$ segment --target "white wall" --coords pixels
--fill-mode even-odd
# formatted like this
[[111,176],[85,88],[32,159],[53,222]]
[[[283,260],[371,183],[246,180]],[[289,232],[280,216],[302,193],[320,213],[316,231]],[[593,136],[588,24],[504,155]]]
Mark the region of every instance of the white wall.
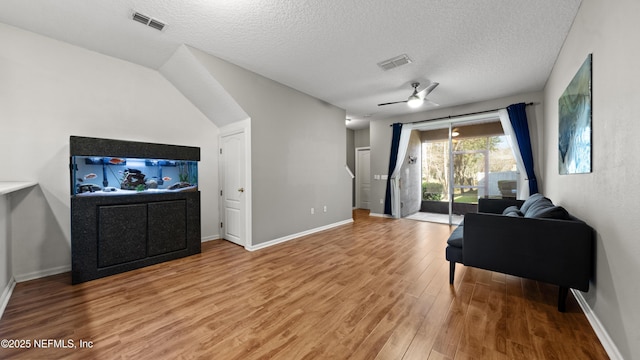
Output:
[[12,270],[11,249],[9,221],[10,223],[9,213],[10,209],[9,204],[9,195],[0,195],[0,317],[2,313],[2,307],[3,297],[1,296],[7,287],[13,275]]
[[0,23],[0,152],[3,156],[0,180],[13,181],[25,180],[38,182],[39,186],[29,191],[23,191],[12,198],[12,222],[13,274],[18,280],[64,270],[70,267],[69,136],[75,135],[193,146],[201,147],[201,161],[199,165],[199,175],[202,200],[202,238],[218,238],[217,164],[218,128],[211,122],[162,76],[156,71],[5,25]]
[[366,129],[361,129],[354,131],[354,145],[356,148],[359,147],[368,147],[370,144],[370,129],[368,128],[364,128]]
[[[352,181],[345,169],[346,138],[345,123],[346,111],[257,74],[195,49],[190,50],[251,118],[252,194],[252,240],[253,246],[287,237],[310,230],[346,221],[352,219]],[[310,208],[315,208],[315,214],[311,214]],[[327,205],[327,212],[322,211]]]
[[[584,0],[545,88],[544,127],[544,181],[546,195],[567,208],[595,228],[597,234],[596,247],[596,269],[591,289],[584,295],[590,307],[625,359],[640,359],[640,283],[637,278],[640,273],[640,222],[638,218],[638,195],[636,191],[640,182],[640,126],[637,103],[640,96],[639,80],[640,36],[640,2],[636,0]],[[558,99],[589,53],[593,53],[593,66],[592,173],[579,175],[558,175]]]
[[[390,125],[397,122],[406,123],[448,116],[452,116],[507,107],[512,104],[522,102],[533,102],[537,105],[527,106],[526,110],[529,122],[529,127],[534,155],[534,166],[537,176],[541,178],[541,167],[537,160],[542,158],[542,150],[538,144],[543,130],[542,111],[542,103],[543,93],[539,92],[512,96],[494,100],[459,106],[434,110],[419,112],[404,116],[394,117],[389,119],[372,121],[370,126],[371,148],[371,175],[382,175],[388,173],[392,131]],[[386,180],[372,180],[371,193],[371,213],[384,214],[384,204],[379,202],[385,198]],[[544,185],[539,182],[541,193]]]

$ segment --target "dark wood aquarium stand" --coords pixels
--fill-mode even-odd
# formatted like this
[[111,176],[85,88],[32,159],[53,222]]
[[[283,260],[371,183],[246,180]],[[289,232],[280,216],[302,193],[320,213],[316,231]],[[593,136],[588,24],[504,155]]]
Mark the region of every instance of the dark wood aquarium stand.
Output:
[[[201,250],[200,192],[196,190],[142,194],[107,196],[71,196],[71,240],[72,262],[72,283],[75,284],[199,253]],[[70,136],[70,156],[103,156],[129,158],[144,158],[200,161],[200,148],[191,147],[104,139]]]

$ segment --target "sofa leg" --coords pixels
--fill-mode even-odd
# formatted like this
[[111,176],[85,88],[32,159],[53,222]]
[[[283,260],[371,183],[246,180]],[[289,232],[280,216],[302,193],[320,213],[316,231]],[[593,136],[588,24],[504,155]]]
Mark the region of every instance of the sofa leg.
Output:
[[454,261],[450,261],[450,277],[449,281],[451,285],[452,284],[454,283],[455,267],[455,263],[456,264]]
[[568,287],[564,287],[560,286],[559,288],[558,305],[558,311],[561,312],[565,312],[566,310],[566,300],[568,295],[569,289]]

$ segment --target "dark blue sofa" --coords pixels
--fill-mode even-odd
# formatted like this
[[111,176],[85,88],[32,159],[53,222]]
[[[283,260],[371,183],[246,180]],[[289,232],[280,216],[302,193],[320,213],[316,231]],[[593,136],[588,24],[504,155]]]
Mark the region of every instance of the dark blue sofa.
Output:
[[564,312],[569,288],[588,291],[593,269],[594,231],[589,225],[569,214],[564,208],[554,205],[550,200],[539,194],[535,194],[525,201],[510,199],[479,199],[478,213],[467,213],[462,223],[452,233],[447,242],[446,258],[450,263],[450,283],[453,284],[455,272],[455,263],[541,281],[559,286],[558,310]]

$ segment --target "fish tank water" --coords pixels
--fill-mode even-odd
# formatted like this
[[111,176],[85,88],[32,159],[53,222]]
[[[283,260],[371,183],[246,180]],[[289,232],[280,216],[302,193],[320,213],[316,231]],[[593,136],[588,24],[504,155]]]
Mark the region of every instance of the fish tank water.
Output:
[[197,161],[143,158],[90,156],[71,156],[72,196],[107,196],[141,194],[154,194],[166,192],[198,191],[198,172]]

